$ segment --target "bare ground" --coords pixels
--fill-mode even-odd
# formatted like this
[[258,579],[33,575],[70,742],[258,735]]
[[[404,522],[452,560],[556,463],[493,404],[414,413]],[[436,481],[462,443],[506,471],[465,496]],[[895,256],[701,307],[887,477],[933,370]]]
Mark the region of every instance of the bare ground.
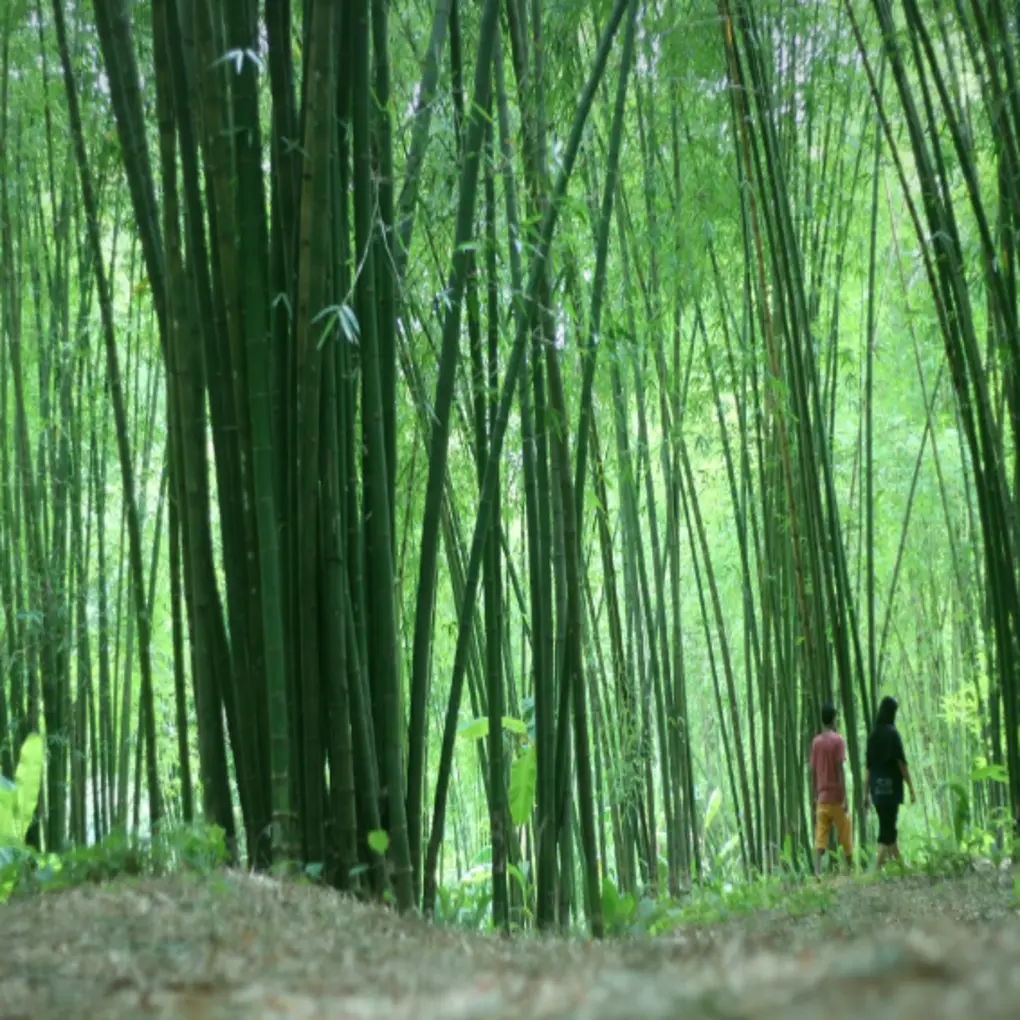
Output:
[[290,1018],[346,1020],[522,1020],[526,1018],[593,1020],[752,1020],[967,1018],[977,1020],[1020,1016],[1020,914],[1010,874],[992,873],[944,883],[910,879],[878,885],[836,884],[826,910],[798,918],[762,912],[720,925],[686,928],[669,936],[592,943],[555,939],[505,939],[457,934],[346,900],[329,892],[235,874],[212,878],[127,882],[16,901],[0,908],[0,1018],[40,1020],[161,1017],[167,1020]]

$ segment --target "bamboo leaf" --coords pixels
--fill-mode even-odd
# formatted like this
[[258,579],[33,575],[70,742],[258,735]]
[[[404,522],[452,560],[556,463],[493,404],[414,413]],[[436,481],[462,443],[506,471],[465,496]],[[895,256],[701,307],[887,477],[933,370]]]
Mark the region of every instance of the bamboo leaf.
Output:
[[23,743],[13,785],[7,781],[0,789],[0,846],[22,846],[40,793],[42,777],[44,750],[42,739],[38,734],[30,734]]
[[526,751],[515,759],[511,767],[510,774],[509,807],[514,824],[519,825],[525,824],[531,815],[535,800],[537,780],[537,762],[534,744],[530,744]]
[[975,783],[985,781],[990,781],[998,783],[1006,783],[1008,779],[1007,773],[1004,765],[995,763],[991,763],[974,769],[971,774],[971,781]]
[[512,863],[507,863],[507,873],[517,880],[521,890],[522,894],[526,892],[526,882],[523,873],[519,867]]
[[704,829],[706,833],[721,810],[721,792],[719,788],[715,788],[711,794],[705,814]]
[[463,739],[471,741],[481,739],[488,735],[489,725],[489,721],[487,717],[481,717],[475,719],[461,727],[458,732]]
[[[476,740],[486,738],[489,732],[489,722],[488,717],[479,717],[463,725],[458,731],[458,735],[466,740]],[[501,721],[503,730],[525,737],[529,735],[528,725],[523,721],[510,716],[503,716]]]
[[370,849],[379,856],[383,856],[388,852],[390,841],[387,831],[381,830],[374,830],[368,833],[367,841]]

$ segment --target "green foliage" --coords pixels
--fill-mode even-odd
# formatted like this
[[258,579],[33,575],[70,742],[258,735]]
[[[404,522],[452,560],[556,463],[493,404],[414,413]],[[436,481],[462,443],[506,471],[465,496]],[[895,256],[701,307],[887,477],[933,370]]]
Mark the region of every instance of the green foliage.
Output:
[[704,826],[704,831],[707,833],[713,822],[718,817],[722,804],[721,789],[717,788],[712,791],[705,813]]
[[[471,868],[455,883],[439,886],[434,907],[434,919],[438,925],[469,930],[492,930],[492,915],[491,846],[486,846],[480,851]],[[511,915],[511,929],[519,928],[521,920],[532,920],[533,913],[529,905],[533,901],[534,889],[529,879],[530,870],[526,861],[522,867],[507,862],[507,875],[513,880],[519,901],[525,905],[516,912],[522,916],[517,920]]]
[[317,342],[317,349],[321,349],[331,336],[341,332],[348,343],[357,344],[360,337],[360,325],[354,311],[348,303],[326,307],[312,320],[316,325],[326,319]]
[[[537,762],[534,737],[533,704],[522,719],[506,716],[502,716],[502,727],[504,734],[511,746],[516,746],[517,752],[511,764],[509,786],[509,805],[514,825],[526,824],[534,808],[537,780]],[[489,733],[489,718],[483,715],[462,725],[458,731],[459,736],[466,741],[476,741],[486,738]]]
[[[477,718],[459,727],[458,733],[463,739],[471,741],[486,738],[489,733],[489,720],[487,716]],[[507,716],[502,716],[502,727],[506,732],[523,737],[528,737],[528,726],[521,720]]]
[[969,849],[961,848],[945,830],[941,830],[922,842],[917,855],[916,868],[930,878],[954,878],[959,877],[973,870],[975,861]]
[[603,914],[606,931],[611,934],[619,934],[626,930],[631,922],[636,910],[636,902],[634,896],[628,893],[621,896],[612,880],[608,876],[603,877],[601,894]]
[[510,769],[509,805],[514,825],[524,825],[530,817],[535,802],[537,783],[537,758],[534,744],[530,744],[527,749],[515,758]]
[[953,796],[952,823],[954,839],[958,845],[963,843],[967,824],[970,819],[970,809],[969,792],[965,784],[957,780],[952,780],[946,785]]
[[379,856],[384,856],[388,851],[390,844],[390,839],[388,833],[384,830],[374,830],[368,833],[367,839],[368,845],[372,852]]
[[602,902],[607,932],[617,935],[659,935],[691,925],[717,924],[739,918],[755,911],[773,911],[796,917],[827,912],[832,906],[834,895],[832,888],[812,880],[792,883],[778,878],[759,879],[749,883],[709,882],[693,888],[689,896],[679,902],[666,898],[636,897],[620,893],[611,878],[604,877],[602,887]]
[[16,850],[23,847],[39,795],[42,779],[44,750],[42,738],[37,734],[30,734],[22,746],[13,783],[0,776],[0,865]]
[[157,840],[144,840],[117,830],[93,846],[74,848],[62,854],[41,854],[28,850],[18,851],[0,870],[0,903],[12,896],[62,890],[89,884],[99,884],[119,878],[138,878],[177,874],[208,874],[225,865],[229,859],[223,830],[217,826],[194,824],[165,829]]
[[491,905],[492,901],[491,868],[486,865],[481,865],[472,869],[456,885],[439,887],[434,908],[435,922],[442,926],[460,928],[468,930],[480,930],[491,926]]
[[998,867],[1006,855],[1006,840],[1011,830],[1011,822],[1007,811],[1001,810],[990,813],[987,827],[975,823],[972,810],[974,788],[980,783],[1007,784],[1007,775],[1003,766],[992,763],[976,766],[966,778],[954,777],[943,785],[950,802],[949,823],[936,825],[925,837],[919,840],[915,851],[917,868],[932,878],[957,877],[975,870],[981,862],[986,862]]

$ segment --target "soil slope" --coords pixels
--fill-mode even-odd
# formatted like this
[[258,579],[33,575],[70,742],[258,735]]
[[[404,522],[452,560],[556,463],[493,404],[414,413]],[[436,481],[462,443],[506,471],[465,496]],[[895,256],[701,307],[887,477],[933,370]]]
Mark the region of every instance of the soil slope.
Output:
[[557,939],[505,939],[457,934],[346,900],[329,892],[235,874],[199,879],[126,882],[22,900],[0,907],[0,1018],[37,1020],[163,1017],[167,1020],[294,1018],[345,1020],[522,1020],[526,1018],[594,1020],[847,1019],[965,1018],[980,1020],[1020,1016],[1020,916],[1011,875],[995,873],[942,883],[911,879],[874,885],[836,884],[825,912],[798,918],[763,912],[712,927],[688,928],[669,936],[591,943]]

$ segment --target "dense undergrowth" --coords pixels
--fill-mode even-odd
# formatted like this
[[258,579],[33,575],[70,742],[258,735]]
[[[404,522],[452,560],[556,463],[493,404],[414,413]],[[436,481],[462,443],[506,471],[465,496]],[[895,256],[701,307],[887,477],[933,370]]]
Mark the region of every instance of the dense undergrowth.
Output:
[[[221,829],[199,824],[165,829],[158,841],[114,833],[96,845],[56,854],[39,853],[26,847],[0,849],[0,904],[13,897],[29,896],[124,878],[140,878],[183,874],[211,875],[225,866],[229,857]],[[809,874],[800,871],[761,877],[749,882],[715,880],[694,884],[680,900],[647,892],[640,895],[621,894],[610,877],[603,878],[602,905],[609,935],[657,935],[692,925],[712,925],[733,921],[755,912],[780,912],[789,917],[824,914],[832,907],[838,886],[829,876],[819,882]],[[1007,866],[1007,858],[981,853],[977,839],[959,846],[937,837],[916,846],[908,864],[890,864],[882,874],[873,873],[865,854],[861,869],[840,879],[839,884],[869,885],[914,876],[936,880],[958,878],[974,872]],[[470,873],[462,881],[439,888],[433,920],[439,925],[468,930],[488,930],[491,926],[491,887]],[[307,883],[319,882],[314,867],[291,880]],[[1014,895],[1020,903],[1020,877],[1014,882]]]
[[[185,873],[208,874],[226,866],[229,857],[221,828],[202,824],[165,826],[157,838],[144,838],[117,830],[96,844],[56,853],[39,853],[24,843],[30,815],[23,807],[38,796],[41,748],[30,742],[24,747],[16,782],[0,788],[0,904],[10,898],[62,890],[127,877],[152,877]],[[729,875],[725,859],[713,861],[712,878],[693,884],[680,900],[647,890],[638,895],[620,892],[609,875],[602,880],[602,906],[608,933],[616,935],[659,934],[686,926],[724,923],[752,912],[780,911],[790,917],[827,912],[833,901],[833,887],[826,881],[818,882],[797,862],[788,841],[775,874],[743,882]],[[853,883],[869,884],[913,874],[933,879],[959,877],[976,870],[1002,867],[1008,862],[1007,849],[995,835],[970,824],[968,793],[962,785],[953,791],[957,806],[953,826],[906,840],[909,863],[892,863],[882,875],[872,873],[868,850],[858,852],[858,869],[846,877]],[[434,918],[439,925],[480,931],[491,927],[491,884],[488,870],[482,862],[454,883],[438,888]],[[534,895],[524,872],[514,868],[524,904]],[[322,869],[311,865],[295,880],[316,883]],[[529,919],[530,911],[524,906],[518,921]],[[1013,892],[1020,900],[1020,878]]]
[[[224,831],[214,824],[165,825],[157,837],[144,838],[118,829],[94,845],[72,848],[62,853],[39,853],[25,842],[41,782],[43,747],[35,734],[23,746],[14,783],[0,782],[0,901],[124,878],[152,877],[187,873],[208,875],[228,865],[229,857]],[[827,880],[817,881],[786,841],[775,873],[741,881],[724,851],[709,862],[708,877],[692,884],[679,900],[648,888],[637,895],[619,890],[610,875],[602,877],[601,898],[607,933],[615,935],[660,934],[686,926],[723,923],[753,912],[776,911],[791,917],[826,913],[833,901],[835,887]],[[910,821],[904,829],[904,862],[892,862],[882,874],[874,873],[868,848],[859,849],[855,868],[845,880],[866,885],[912,875],[936,880],[961,877],[972,872],[1007,867],[1012,845],[1003,827],[992,833],[972,822],[969,784],[956,783],[949,790],[953,800],[952,825],[916,829]],[[491,928],[491,871],[480,860],[456,882],[439,887],[433,915],[439,925],[471,930]],[[512,869],[522,904],[514,928],[530,920],[534,892],[526,869]],[[309,865],[290,880],[314,883],[321,880],[321,866]],[[1014,881],[1014,896],[1020,901],[1020,876]],[[660,887],[665,887],[665,862],[661,862]],[[830,874],[839,873],[834,858],[829,857]]]

